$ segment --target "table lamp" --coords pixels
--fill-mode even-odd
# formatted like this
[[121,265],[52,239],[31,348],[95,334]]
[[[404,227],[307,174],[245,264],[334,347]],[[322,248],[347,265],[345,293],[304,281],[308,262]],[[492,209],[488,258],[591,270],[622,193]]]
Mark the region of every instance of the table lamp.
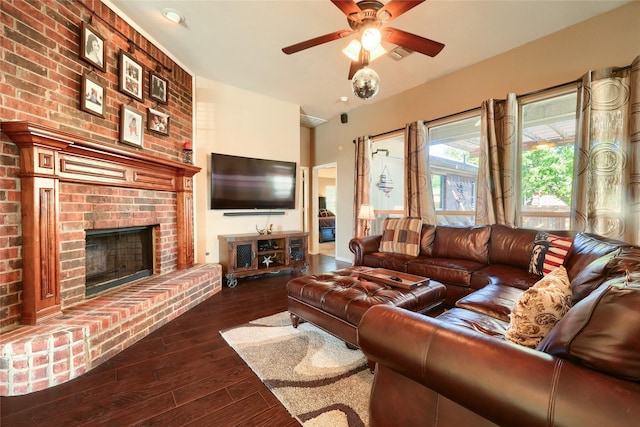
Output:
[[365,221],[364,236],[368,236],[370,228],[370,221],[375,219],[375,214],[373,206],[369,204],[362,204],[359,211],[358,218]]

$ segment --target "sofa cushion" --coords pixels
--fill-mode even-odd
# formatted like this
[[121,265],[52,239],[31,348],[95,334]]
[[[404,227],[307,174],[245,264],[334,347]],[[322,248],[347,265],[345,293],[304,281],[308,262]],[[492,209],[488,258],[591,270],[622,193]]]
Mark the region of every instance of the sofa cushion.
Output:
[[620,252],[620,248],[601,257],[597,258],[590,263],[571,281],[572,299],[572,304],[574,305],[588,295],[602,284],[607,278],[607,273],[612,267],[612,261]]
[[471,278],[471,287],[475,289],[480,289],[490,284],[496,284],[514,287],[525,290],[534,285],[541,277],[530,273],[524,268],[502,264],[491,264],[473,272]]
[[640,275],[640,247],[630,246],[625,246],[616,251],[615,257],[611,259],[607,266],[607,274],[608,278],[624,275],[633,275],[634,272]]
[[452,308],[437,316],[437,319],[449,325],[453,325],[463,327],[477,331],[483,334],[492,336],[497,338],[504,339],[504,335],[509,322],[477,312],[460,308]]
[[430,278],[437,281],[445,283],[454,284],[458,286],[467,287],[471,287],[471,276],[474,271],[485,266],[481,263],[464,259],[432,258],[418,258],[407,263],[407,271],[408,273]]
[[585,233],[578,233],[574,238],[573,244],[565,260],[564,265],[567,270],[568,277],[571,281],[589,264],[594,260],[611,252],[620,247],[620,243],[606,238]]
[[488,251],[488,244],[491,232],[491,226],[485,226],[455,227],[449,226],[437,226],[433,249],[433,258],[443,258],[467,260],[485,264],[489,264]]
[[407,263],[410,261],[415,259],[415,257],[407,255],[383,253],[381,252],[371,252],[373,253],[368,253],[363,256],[363,265],[375,268],[383,268],[403,272],[407,272]]
[[545,232],[538,232],[535,238],[531,254],[529,269],[530,273],[539,275],[548,274],[561,265],[563,265],[564,260],[572,244],[573,239],[555,235]]
[[480,313],[508,322],[510,321],[510,314],[513,306],[523,293],[523,290],[509,286],[490,284],[481,289],[466,296],[457,301],[455,305],[456,307],[474,311]]
[[422,218],[386,218],[384,224],[382,236],[380,243],[380,252],[390,253],[414,256],[419,255],[421,243]]
[[510,322],[505,334],[505,339],[534,349],[571,307],[571,293],[569,281],[564,267],[560,266],[544,277],[521,295],[512,309],[510,317]]
[[501,264],[518,267],[525,270],[529,267],[534,240],[537,234],[537,230],[514,228],[503,225],[495,224],[491,226],[491,234],[489,244],[489,255],[491,264]]
[[420,245],[420,256],[432,256],[433,245],[434,239],[435,241],[436,226],[431,224],[423,224],[422,227]]
[[606,282],[572,308],[536,349],[556,356],[567,359],[599,371],[621,378],[634,381],[640,381],[640,319],[640,280],[629,281],[623,276]]

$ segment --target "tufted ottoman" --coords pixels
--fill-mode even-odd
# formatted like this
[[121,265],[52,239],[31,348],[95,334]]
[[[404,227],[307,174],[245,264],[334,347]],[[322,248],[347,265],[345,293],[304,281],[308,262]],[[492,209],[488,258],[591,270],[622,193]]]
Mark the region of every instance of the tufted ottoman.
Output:
[[310,322],[345,341],[348,345],[357,347],[357,328],[363,315],[370,307],[380,304],[392,305],[423,314],[433,310],[441,305],[445,299],[446,287],[442,284],[432,280],[427,284],[410,289],[403,289],[360,278],[359,274],[372,268],[359,266],[316,275],[309,275],[298,277],[287,283],[288,307],[293,326],[297,327],[300,319]]

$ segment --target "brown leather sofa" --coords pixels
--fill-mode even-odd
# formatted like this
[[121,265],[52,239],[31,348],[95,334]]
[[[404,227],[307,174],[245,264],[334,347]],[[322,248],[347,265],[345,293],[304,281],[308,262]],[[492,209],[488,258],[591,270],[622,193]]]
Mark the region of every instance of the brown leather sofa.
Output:
[[422,229],[421,254],[416,257],[379,252],[375,243],[379,236],[355,239],[349,243],[357,265],[390,268],[433,278],[446,284],[451,308],[435,318],[392,307],[373,307],[365,313],[358,328],[358,345],[377,365],[370,403],[371,426],[493,426],[626,426],[637,425],[640,418],[640,248],[591,234],[577,233],[563,264],[570,280],[573,305],[535,350],[504,340],[511,308],[520,295],[541,277],[527,272],[536,231],[510,228],[498,225],[463,228],[425,225]]

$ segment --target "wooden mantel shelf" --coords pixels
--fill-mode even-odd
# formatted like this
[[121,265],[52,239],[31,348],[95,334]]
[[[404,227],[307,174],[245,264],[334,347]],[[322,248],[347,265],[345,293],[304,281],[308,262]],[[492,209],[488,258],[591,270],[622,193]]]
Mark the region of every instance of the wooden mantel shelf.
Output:
[[177,193],[177,234],[178,241],[177,268],[181,270],[193,266],[194,259],[193,230],[193,176],[202,169],[196,166],[158,157],[145,152],[102,144],[87,138],[56,129],[24,121],[10,121],[0,123],[1,129],[20,149],[20,164],[23,246],[23,298],[22,323],[35,324],[50,316],[60,313],[60,288],[59,207],[60,182],[69,182],[173,192]]
[[[87,138],[56,129],[24,121],[1,122],[1,128],[19,148],[39,147],[46,148],[61,158],[59,162],[47,163],[53,159],[44,153],[37,158],[21,160],[21,166],[33,170],[21,171],[35,173],[41,168],[54,171],[62,181],[85,182],[89,183],[159,190],[179,190],[178,177],[192,177],[202,169],[200,167],[154,156],[147,153],[121,147],[107,146]],[[25,160],[31,164],[25,165]]]

